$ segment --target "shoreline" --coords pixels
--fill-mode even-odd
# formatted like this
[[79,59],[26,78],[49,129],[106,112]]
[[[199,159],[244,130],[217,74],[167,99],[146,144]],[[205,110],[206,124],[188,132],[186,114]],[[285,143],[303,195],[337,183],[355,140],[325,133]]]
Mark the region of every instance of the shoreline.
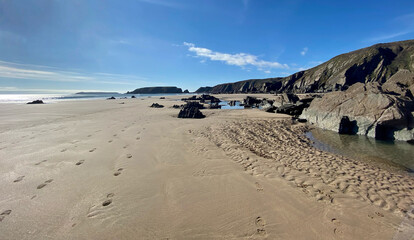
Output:
[[[390,173],[315,149],[299,132],[303,130],[303,125],[290,125],[290,116],[265,113],[256,109],[242,110],[202,110],[206,119],[177,119],[178,110],[170,108],[181,97],[177,95],[162,100],[154,98],[61,102],[57,104],[33,105],[0,105],[3,114],[0,118],[0,189],[3,194],[0,198],[0,214],[9,210],[0,223],[0,231],[6,239],[112,239],[116,238],[129,239],[195,238],[236,239],[282,238],[287,239],[391,239],[395,234],[413,202],[413,178]],[[162,109],[148,108],[154,101],[167,106]],[[219,95],[219,98],[235,100],[234,95],[227,96]]]

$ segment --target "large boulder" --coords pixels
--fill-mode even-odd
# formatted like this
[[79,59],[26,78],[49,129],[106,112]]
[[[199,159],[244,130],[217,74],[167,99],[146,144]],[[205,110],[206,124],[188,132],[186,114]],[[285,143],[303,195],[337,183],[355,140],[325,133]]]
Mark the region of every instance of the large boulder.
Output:
[[394,95],[396,94],[385,93],[378,83],[370,83],[366,84],[360,83],[356,83],[347,90],[343,92],[334,92],[325,94],[322,98],[315,98],[310,105],[310,107],[304,110],[300,117],[305,119],[321,128],[331,130],[338,132],[354,133],[374,137],[378,139],[385,139],[409,141],[414,139],[414,122],[413,117],[414,107],[413,102],[409,97]]

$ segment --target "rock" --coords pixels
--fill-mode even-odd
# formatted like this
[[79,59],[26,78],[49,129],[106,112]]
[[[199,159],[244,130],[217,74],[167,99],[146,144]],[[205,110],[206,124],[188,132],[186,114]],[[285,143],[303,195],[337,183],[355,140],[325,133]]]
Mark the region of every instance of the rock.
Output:
[[414,96],[414,73],[409,71],[409,70],[404,69],[400,69],[400,70],[385,82],[382,86],[383,91],[387,93],[409,97],[410,99],[414,99],[413,94]]
[[164,106],[157,103],[154,103],[149,107],[154,108],[163,108]]
[[165,97],[160,97],[160,99],[165,99]]
[[[347,90],[343,92],[339,91],[325,94],[322,98],[315,98],[307,109],[303,111],[301,117],[322,128],[338,132],[343,132],[354,133],[380,139],[400,140],[407,141],[414,139],[414,118],[413,114],[414,110],[414,106],[413,102],[409,97],[386,93],[382,89],[378,83],[370,83],[366,84],[360,83],[356,83]],[[348,119],[342,117],[348,117]]]
[[197,107],[196,108],[194,104],[191,104],[194,102],[190,102],[183,106],[183,107],[180,111],[178,115],[178,118],[196,118],[198,119],[203,118],[205,117]]
[[182,92],[184,93],[189,93],[189,90],[187,89]]
[[112,97],[106,99],[108,100],[112,100],[116,99],[116,98],[112,96]]
[[29,104],[43,104],[45,103],[41,100],[35,100],[31,102],[26,103]]
[[132,98],[137,98],[134,96],[134,95],[130,97]]
[[301,115],[303,111],[306,106],[305,104],[297,105],[289,103],[287,104],[285,104],[280,107],[279,106],[276,110],[277,113],[287,114],[293,116],[297,116]]
[[181,108],[182,106],[183,105],[179,106],[181,105],[173,105],[172,108],[177,109]]

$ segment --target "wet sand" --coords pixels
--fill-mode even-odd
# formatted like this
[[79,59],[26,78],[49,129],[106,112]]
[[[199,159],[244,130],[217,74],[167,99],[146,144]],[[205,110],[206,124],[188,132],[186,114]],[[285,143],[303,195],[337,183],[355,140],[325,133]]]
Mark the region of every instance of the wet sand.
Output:
[[[203,119],[176,119],[179,110],[170,108],[180,97],[168,96],[162,100],[155,98],[65,102],[41,105],[0,104],[0,227],[1,239],[389,239],[410,231],[412,213],[410,208],[414,201],[414,182],[412,177],[314,149],[303,135],[306,125],[292,124],[289,116],[265,113],[257,109],[243,110],[201,110],[207,117]],[[148,108],[154,101],[166,106],[161,109]],[[218,96],[232,100],[239,96]]]

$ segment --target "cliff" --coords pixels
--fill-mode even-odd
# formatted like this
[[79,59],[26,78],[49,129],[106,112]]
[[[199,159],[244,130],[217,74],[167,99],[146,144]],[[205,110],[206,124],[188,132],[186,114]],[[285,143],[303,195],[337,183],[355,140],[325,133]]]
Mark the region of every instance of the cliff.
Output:
[[299,72],[283,78],[253,79],[233,83],[221,84],[213,87],[210,92],[213,93],[245,93],[262,92],[267,93],[290,92],[298,93],[317,92],[329,92],[339,90],[345,90],[357,82],[364,83],[376,82],[382,85],[400,70],[414,73],[414,40],[408,40],[406,41],[377,44],[372,46],[337,56],[328,61],[308,70]]
[[154,94],[173,93],[182,93],[182,89],[180,88],[168,86],[166,87],[147,87],[135,89],[134,91],[128,92],[126,93],[129,94]]

